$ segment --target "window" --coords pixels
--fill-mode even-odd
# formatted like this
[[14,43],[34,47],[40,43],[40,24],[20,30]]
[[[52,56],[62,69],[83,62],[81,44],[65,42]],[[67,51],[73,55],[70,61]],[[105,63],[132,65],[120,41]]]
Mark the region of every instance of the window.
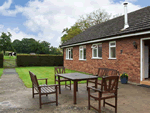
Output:
[[71,59],[72,61],[73,57],[73,48],[66,48],[66,59]]
[[92,58],[102,58],[102,43],[98,43],[100,44],[93,44],[91,48],[92,48]]
[[109,58],[112,59],[116,59],[116,42],[114,40],[113,42],[109,42]]
[[79,49],[79,60],[85,60],[86,58],[86,46],[80,46]]

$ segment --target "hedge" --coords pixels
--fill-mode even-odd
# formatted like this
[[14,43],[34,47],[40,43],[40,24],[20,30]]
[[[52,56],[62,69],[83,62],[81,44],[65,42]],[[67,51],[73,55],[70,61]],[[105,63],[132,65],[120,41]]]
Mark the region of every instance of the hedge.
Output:
[[0,68],[3,68],[3,54],[0,53]]
[[56,56],[52,55],[17,55],[17,66],[19,67],[34,66],[63,66],[63,56],[58,56],[54,55]]

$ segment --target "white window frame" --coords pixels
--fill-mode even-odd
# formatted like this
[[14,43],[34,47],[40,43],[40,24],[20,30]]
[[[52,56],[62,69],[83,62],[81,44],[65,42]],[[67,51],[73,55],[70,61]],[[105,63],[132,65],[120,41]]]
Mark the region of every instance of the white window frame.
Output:
[[[116,50],[116,41],[110,41],[109,44],[109,58],[108,59],[116,59],[116,55],[115,54],[115,58],[112,58],[111,55],[111,47],[115,47],[115,52]],[[111,45],[111,43],[115,43],[115,45]]]
[[[92,59],[102,59],[102,57],[98,57],[98,46],[100,44],[102,45],[102,43],[97,43],[95,44],[94,44],[91,46],[92,50]],[[97,57],[94,57],[94,49],[96,49],[97,51]],[[97,48],[92,47],[95,45],[97,46]]]
[[[71,48],[72,50],[73,52],[73,47],[70,47],[70,48],[66,48],[66,59],[69,60],[73,60],[73,58],[71,58]],[[69,51],[70,53],[70,59],[69,56]]]
[[[79,46],[79,60],[85,60],[87,59],[84,59],[84,46],[86,47],[86,45],[85,45],[83,46]],[[82,52],[82,58],[80,59],[80,55],[81,57],[80,52],[81,50]]]

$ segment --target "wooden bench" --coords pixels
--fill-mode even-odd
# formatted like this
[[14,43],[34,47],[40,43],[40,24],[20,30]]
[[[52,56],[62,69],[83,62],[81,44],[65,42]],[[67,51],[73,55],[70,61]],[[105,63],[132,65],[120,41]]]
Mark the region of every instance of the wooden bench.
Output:
[[[34,95],[39,94],[39,106],[41,109],[43,104],[56,103],[56,107],[58,104],[58,95],[57,86],[59,85],[47,85],[47,78],[41,79],[37,79],[36,75],[30,71],[29,72],[32,83],[32,95],[34,99]],[[44,95],[48,96],[48,94],[55,94],[56,96],[56,101],[54,101],[42,103],[41,96]],[[40,85],[39,86],[38,80],[45,80],[46,84]],[[37,92],[38,93],[34,93],[34,88]]]

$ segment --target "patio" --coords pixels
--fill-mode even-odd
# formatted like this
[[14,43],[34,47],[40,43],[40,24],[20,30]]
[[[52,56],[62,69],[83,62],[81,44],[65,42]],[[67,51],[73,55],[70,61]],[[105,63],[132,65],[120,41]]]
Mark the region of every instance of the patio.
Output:
[[[31,88],[26,88],[21,80],[15,72],[14,70],[10,70],[11,72],[14,71],[11,75],[10,72],[4,73],[1,78],[0,83],[0,112],[7,112],[11,113],[18,112],[36,112],[38,113],[43,112],[64,113],[75,113],[77,112],[82,113],[84,112],[89,113],[93,113],[97,111],[93,110],[94,109],[88,110],[87,105],[88,107],[88,94],[86,88],[86,84],[79,84],[77,95],[77,103],[75,106],[73,103],[73,89],[70,91],[69,89],[65,89],[63,85],[61,89],[62,93],[58,95],[58,101],[59,103],[57,107],[54,102],[54,104],[43,105],[41,110],[40,108],[39,110],[39,98],[37,94],[33,100],[32,95],[32,93]],[[134,85],[128,84],[124,85],[119,83],[118,102],[118,113],[148,113],[150,110],[149,104],[150,102],[149,96],[150,98],[150,89]],[[112,108],[106,105],[106,109],[102,107],[104,113],[112,113],[114,112],[114,108]],[[47,96],[49,97],[43,96],[42,99],[44,101],[51,100],[55,100],[55,96],[51,95]],[[93,105],[98,106],[98,104],[96,101],[92,100]],[[109,99],[111,100],[106,100],[113,103],[114,103],[114,99]]]

